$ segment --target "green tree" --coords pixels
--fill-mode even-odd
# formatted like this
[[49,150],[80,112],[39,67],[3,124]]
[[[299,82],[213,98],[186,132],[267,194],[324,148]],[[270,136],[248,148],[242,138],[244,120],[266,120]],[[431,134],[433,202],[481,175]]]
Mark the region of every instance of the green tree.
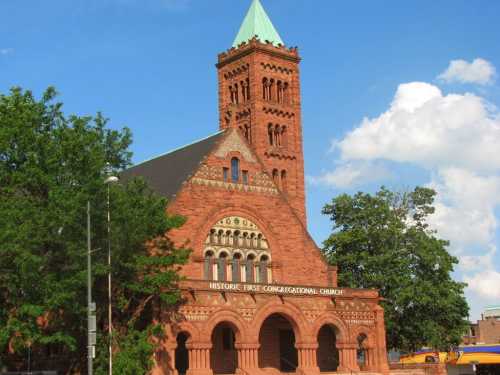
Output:
[[436,237],[436,233],[429,228],[427,218],[434,213],[433,201],[436,193],[432,189],[417,187],[414,191],[402,193],[392,192],[384,188],[373,195],[360,192],[352,196],[346,194],[338,196],[323,208],[323,214],[328,215],[333,223],[333,232],[325,242],[323,251],[331,264],[339,265],[339,285],[354,288],[377,288],[384,299],[381,303],[385,311],[388,347],[411,351],[427,345],[437,349],[447,349],[451,346],[459,344],[467,323],[468,307],[463,293],[465,284],[454,281],[451,275],[458,260],[447,252],[449,243]]
[[[86,368],[86,202],[91,201],[94,280],[94,299],[97,304],[98,325],[104,334],[101,340],[106,346],[107,308],[107,188],[104,183],[107,168],[115,174],[130,165],[131,153],[128,148],[132,140],[129,129],[113,130],[107,127],[107,121],[100,113],[93,117],[64,116],[61,103],[55,102],[56,92],[50,87],[39,101],[30,92],[15,88],[7,95],[0,95],[0,365],[16,367],[16,360],[26,365],[26,351],[30,350],[35,368],[48,350],[62,352],[64,361],[56,365],[69,374]],[[147,345],[155,331],[152,326],[155,316],[179,301],[177,268],[187,260],[188,250],[176,249],[167,237],[169,231],[182,225],[184,218],[165,214],[166,200],[154,194],[142,180],[137,179],[110,186],[110,196],[112,219],[111,243],[113,258],[112,264],[114,309],[113,313],[116,354],[122,373],[147,373],[154,347]],[[98,350],[97,364],[106,362],[107,350]],[[137,360],[132,370],[127,371],[127,355]]]

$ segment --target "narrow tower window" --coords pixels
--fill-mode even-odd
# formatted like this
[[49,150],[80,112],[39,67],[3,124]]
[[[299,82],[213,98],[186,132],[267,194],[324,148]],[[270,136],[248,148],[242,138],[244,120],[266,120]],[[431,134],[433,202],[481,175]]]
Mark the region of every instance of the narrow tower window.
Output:
[[250,94],[250,85],[249,78],[247,78],[246,81],[247,94],[246,95],[247,100],[250,100],[251,99]]
[[263,90],[263,98],[264,100],[268,100],[268,94],[267,96],[268,88],[268,82],[267,78],[263,78],[263,82],[262,86]]
[[242,97],[243,102],[246,102],[247,100],[247,93],[246,82],[242,81],[240,83],[241,87]]
[[250,142],[251,140],[250,130],[250,126],[248,125],[244,125],[243,132],[244,135],[246,139]]
[[279,180],[278,182],[279,173],[277,169],[274,169],[272,173],[272,177],[275,184],[278,185]]
[[274,133],[275,138],[274,140],[274,144],[278,147],[282,146],[281,145],[281,130],[279,126],[280,125],[276,125]]
[[239,159],[237,158],[232,158],[231,161],[231,176],[232,182],[237,183],[239,180]]
[[283,82],[279,81],[277,83],[277,100],[279,104],[283,103],[283,88],[282,83]]
[[281,180],[282,190],[285,191],[287,190],[287,174],[285,170],[282,170],[281,173]]
[[273,138],[274,140],[273,131],[273,126],[274,125],[270,124],[269,123],[268,128],[269,144],[272,146],[274,143]]

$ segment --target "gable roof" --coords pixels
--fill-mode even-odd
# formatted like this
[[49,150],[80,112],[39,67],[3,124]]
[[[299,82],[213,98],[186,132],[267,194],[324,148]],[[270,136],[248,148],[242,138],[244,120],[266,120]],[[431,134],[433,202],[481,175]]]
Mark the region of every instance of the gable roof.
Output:
[[253,0],[253,1],[235,39],[233,43],[233,47],[238,47],[241,43],[250,41],[255,36],[262,42],[270,41],[273,45],[278,46],[279,44],[284,45],[283,41],[275,28],[259,0]]
[[138,164],[122,172],[120,177],[125,180],[136,177],[140,177],[144,178],[151,188],[157,193],[167,198],[174,196],[180,189],[182,185],[196,170],[203,159],[214,147],[224,134],[224,131],[222,131],[203,139],[182,147],[160,156]]

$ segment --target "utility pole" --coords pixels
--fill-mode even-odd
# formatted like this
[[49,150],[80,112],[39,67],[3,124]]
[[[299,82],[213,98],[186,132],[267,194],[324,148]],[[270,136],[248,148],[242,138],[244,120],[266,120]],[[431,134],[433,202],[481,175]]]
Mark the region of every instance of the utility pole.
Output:
[[92,286],[91,263],[91,231],[90,208],[90,200],[87,203],[87,281],[88,303],[88,347],[87,345],[88,353],[88,375],[93,375],[93,360],[95,357],[96,329],[96,316],[92,314],[95,310],[95,305],[92,301]]

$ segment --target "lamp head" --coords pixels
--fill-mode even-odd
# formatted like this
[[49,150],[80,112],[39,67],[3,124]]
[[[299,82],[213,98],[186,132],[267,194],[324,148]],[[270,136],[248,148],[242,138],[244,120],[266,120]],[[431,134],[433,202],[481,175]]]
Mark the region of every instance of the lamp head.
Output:
[[119,178],[115,176],[110,176],[106,178],[104,182],[105,184],[109,184],[116,183],[119,181]]

